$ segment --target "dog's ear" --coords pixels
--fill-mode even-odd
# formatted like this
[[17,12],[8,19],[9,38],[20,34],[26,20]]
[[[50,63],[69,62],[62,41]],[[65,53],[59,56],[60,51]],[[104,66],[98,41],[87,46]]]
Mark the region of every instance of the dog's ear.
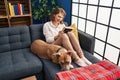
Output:
[[60,58],[61,53],[57,52],[59,53],[57,53],[52,54],[58,58],[59,56]]

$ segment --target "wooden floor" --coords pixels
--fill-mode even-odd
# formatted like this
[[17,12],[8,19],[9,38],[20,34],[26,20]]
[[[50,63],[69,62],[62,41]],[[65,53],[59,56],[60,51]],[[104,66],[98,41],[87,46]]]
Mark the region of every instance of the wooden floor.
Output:
[[37,80],[35,76],[31,76],[26,78],[20,79],[23,80]]

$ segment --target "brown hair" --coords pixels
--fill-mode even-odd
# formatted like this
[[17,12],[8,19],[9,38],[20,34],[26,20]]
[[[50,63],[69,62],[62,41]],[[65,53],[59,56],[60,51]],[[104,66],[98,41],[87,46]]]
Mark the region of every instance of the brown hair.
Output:
[[[61,13],[62,13],[65,18],[66,14],[67,13],[63,10],[65,9],[59,8],[55,8],[57,9],[54,9],[50,16],[50,20],[54,21],[55,19],[55,15]],[[63,21],[62,21],[59,23],[63,23]]]

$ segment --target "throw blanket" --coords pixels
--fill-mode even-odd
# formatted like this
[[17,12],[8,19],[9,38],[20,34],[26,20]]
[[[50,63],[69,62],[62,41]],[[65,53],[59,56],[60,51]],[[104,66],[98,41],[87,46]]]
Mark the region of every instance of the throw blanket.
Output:
[[98,63],[83,67],[77,68],[71,69],[73,70],[58,72],[60,73],[56,73],[56,80],[115,80],[119,78],[120,78],[120,67],[113,63],[107,60],[105,60],[98,62]]

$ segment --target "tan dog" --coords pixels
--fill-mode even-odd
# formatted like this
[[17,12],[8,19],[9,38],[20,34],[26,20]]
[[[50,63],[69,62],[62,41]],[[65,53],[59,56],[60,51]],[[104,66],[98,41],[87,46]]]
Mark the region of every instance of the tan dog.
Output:
[[49,44],[41,40],[35,40],[31,45],[31,51],[41,58],[47,59],[51,59],[54,63],[59,64],[60,64],[61,68],[61,70],[68,70],[74,67],[71,65],[71,60],[72,62],[71,57],[71,52],[66,50],[66,49],[62,47],[57,45]]

